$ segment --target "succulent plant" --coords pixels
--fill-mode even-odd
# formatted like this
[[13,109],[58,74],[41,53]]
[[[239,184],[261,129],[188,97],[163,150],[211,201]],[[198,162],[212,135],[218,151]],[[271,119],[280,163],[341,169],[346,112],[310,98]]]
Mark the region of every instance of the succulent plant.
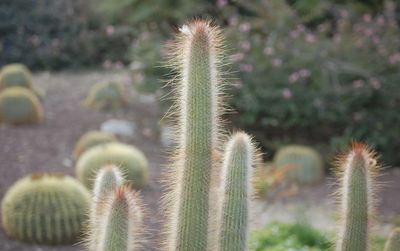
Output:
[[177,108],[176,113],[178,117],[177,126],[177,142],[178,148],[168,181],[169,187],[169,193],[166,197],[165,207],[168,212],[168,220],[166,226],[167,235],[164,250],[175,251],[202,251],[207,250],[209,234],[209,208],[210,192],[213,166],[217,165],[217,154],[219,142],[219,118],[222,106],[220,100],[221,75],[219,71],[221,64],[221,38],[219,29],[211,26],[209,22],[203,21],[195,21],[182,27],[172,50],[171,63],[177,73]]
[[341,205],[341,214],[343,218],[343,222],[340,226],[340,230],[339,237],[336,248],[337,251],[364,251],[368,250],[369,244],[369,226],[375,205],[374,198],[374,193],[376,189],[376,178],[379,167],[377,164],[376,154],[365,145],[360,143],[354,143],[348,153],[339,158],[337,167],[341,181],[340,190],[339,190]]
[[399,251],[400,249],[400,227],[393,229],[389,236],[389,237],[385,245],[385,247],[384,251]]
[[107,133],[99,131],[89,131],[80,137],[74,148],[73,154],[76,160],[77,159],[78,159],[81,154],[85,151],[94,146],[106,143],[114,142],[118,140],[117,139],[114,135]]
[[112,82],[108,83],[102,83],[96,84],[91,88],[89,93],[85,101],[86,105],[94,109],[103,111],[106,110],[115,110],[119,108],[123,107],[127,105],[127,99],[124,92],[122,87],[119,84]]
[[43,109],[37,97],[28,89],[21,87],[11,87],[4,90],[0,93],[0,122],[11,124],[24,124],[35,123],[40,122],[43,118]]
[[114,165],[106,165],[100,169],[96,176],[93,189],[92,198],[91,208],[90,213],[90,227],[88,244],[90,250],[96,251],[96,246],[99,241],[99,237],[101,226],[102,216],[106,207],[105,203],[108,201],[108,197],[113,195],[116,189],[122,186],[124,182],[123,176],[119,169]]
[[252,195],[252,185],[253,168],[256,162],[256,150],[249,136],[244,133],[235,133],[228,142],[225,150],[222,168],[222,179],[219,197],[220,200],[219,205],[218,233],[218,248],[215,250],[224,251],[241,251],[248,250],[249,229],[250,207],[250,202]]
[[26,87],[24,88],[32,89],[32,77],[31,73],[27,67],[22,64],[11,64],[4,66],[0,72],[0,90],[10,87]]
[[135,251],[140,250],[143,246],[145,232],[143,224],[143,212],[141,200],[138,195],[125,186],[117,188],[112,192],[111,196],[108,196],[104,202],[104,210],[98,221],[99,238],[96,246],[94,250],[99,251]]
[[314,184],[319,182],[323,180],[324,174],[324,167],[322,158],[318,152],[309,147],[298,145],[290,145],[280,149],[276,154],[274,158],[274,163],[278,169],[283,169],[292,166],[291,170],[287,174],[287,178],[299,184]]
[[125,176],[127,182],[135,189],[143,188],[148,182],[149,171],[148,170],[148,162],[144,154],[140,150],[133,146],[116,142],[112,142],[110,143],[102,144],[91,148],[83,153],[78,160],[76,166],[76,171],[78,179],[87,187],[91,189],[93,185],[93,181],[98,171],[107,164],[112,164],[117,166]]
[[19,180],[7,191],[2,202],[2,221],[5,232],[11,237],[22,241],[47,244],[55,244],[72,243],[77,241],[83,229],[83,225],[85,221],[90,202],[90,195],[86,188],[79,183],[78,181],[71,177],[58,174],[34,174]]

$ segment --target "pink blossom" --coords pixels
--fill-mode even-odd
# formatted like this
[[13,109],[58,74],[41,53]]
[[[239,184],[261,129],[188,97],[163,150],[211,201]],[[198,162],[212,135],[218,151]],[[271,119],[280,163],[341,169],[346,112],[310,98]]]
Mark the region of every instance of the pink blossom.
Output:
[[385,25],[385,21],[384,17],[380,16],[377,18],[377,22],[379,26],[384,26]]
[[249,41],[245,41],[241,43],[240,46],[244,51],[249,51],[251,47],[251,43]]
[[296,30],[300,33],[303,33],[305,30],[305,26],[302,24],[300,24],[296,26]]
[[305,39],[308,43],[312,43],[316,42],[316,39],[315,35],[311,34],[312,33],[307,33]]
[[241,24],[240,23],[239,30],[241,32],[246,33],[250,31],[251,27],[250,23],[246,22]]
[[106,28],[106,34],[109,36],[113,35],[115,31],[114,26],[110,25],[107,25]]
[[291,30],[289,33],[290,37],[294,39],[299,37],[299,32],[296,30]]
[[254,66],[250,64],[243,64],[241,65],[240,66],[240,70],[243,72],[248,72],[246,73],[253,72],[254,68]]
[[341,17],[343,18],[347,18],[349,16],[349,12],[345,9],[341,9],[343,10],[339,10],[341,11],[339,12]]
[[226,4],[227,6],[227,0],[217,0],[217,7],[219,8],[223,8]]
[[282,94],[283,98],[287,99],[291,99],[293,95],[291,90],[289,88],[285,88],[284,90],[283,88]]
[[244,59],[244,54],[242,53],[235,53],[237,54],[233,54],[231,57],[231,59],[233,62],[237,62],[240,61]]
[[300,78],[300,74],[297,72],[292,73],[290,76],[289,74],[288,81],[288,82],[292,84],[293,83],[297,82]]
[[359,88],[360,88],[364,86],[364,81],[360,79],[358,80],[356,80],[352,82],[354,88],[358,89]]
[[263,52],[264,52],[265,55],[269,56],[274,54],[274,49],[271,47],[266,47]]
[[372,78],[371,80],[370,78],[370,83],[373,88],[377,90],[380,89],[381,85],[381,83],[376,78]]
[[272,61],[272,65],[275,67],[280,67],[282,64],[282,60],[279,58],[274,58]]
[[372,40],[375,45],[378,45],[380,42],[380,38],[377,36],[373,36]]
[[311,71],[308,69],[302,69],[298,71],[300,72],[299,73],[301,77],[306,78],[310,76],[311,75]]
[[392,55],[389,57],[389,63],[393,65],[399,62],[400,62],[400,53],[396,53]]
[[370,14],[364,14],[362,18],[363,18],[363,21],[367,23],[371,22],[372,18]]
[[369,37],[370,37],[374,34],[374,30],[371,28],[367,28],[365,29],[364,30],[364,34]]
[[232,26],[236,26],[238,24],[238,20],[237,16],[232,16],[234,17],[230,17],[228,21],[229,25]]

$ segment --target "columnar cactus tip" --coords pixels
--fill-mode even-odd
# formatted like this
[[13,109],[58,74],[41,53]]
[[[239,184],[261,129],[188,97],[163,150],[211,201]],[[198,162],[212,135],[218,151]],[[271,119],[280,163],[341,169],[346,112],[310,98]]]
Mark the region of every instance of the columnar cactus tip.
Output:
[[166,196],[169,210],[169,221],[167,225],[167,241],[165,250],[176,251],[203,251],[207,249],[209,224],[209,205],[212,170],[216,162],[216,157],[219,138],[219,117],[221,112],[220,97],[221,76],[218,70],[221,66],[221,38],[219,29],[211,26],[209,22],[203,21],[195,21],[181,27],[174,49],[171,62],[178,74],[177,90],[178,90],[177,108],[178,121],[177,125],[178,147],[174,170],[171,174],[170,185],[170,194]]
[[343,222],[341,226],[339,239],[336,247],[337,251],[366,251],[369,247],[369,227],[370,221],[374,208],[374,191],[376,187],[375,180],[378,167],[376,159],[376,154],[366,145],[354,142],[348,154],[339,159],[338,171],[340,172],[342,177],[340,195],[341,193],[341,213],[343,218]]
[[250,211],[250,202],[252,194],[252,177],[253,170],[256,160],[256,150],[248,135],[240,132],[235,134],[228,142],[225,150],[221,176],[221,182],[219,198],[220,199],[218,215],[218,246],[217,250],[222,251],[241,251],[248,250],[249,225]]

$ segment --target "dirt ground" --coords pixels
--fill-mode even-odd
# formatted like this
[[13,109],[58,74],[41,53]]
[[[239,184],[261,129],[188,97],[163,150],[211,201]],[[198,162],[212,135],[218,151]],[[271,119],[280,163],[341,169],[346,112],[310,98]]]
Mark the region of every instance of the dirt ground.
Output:
[[[161,190],[159,181],[166,154],[159,141],[158,130],[160,117],[154,97],[138,95],[129,88],[130,103],[128,107],[117,112],[99,112],[88,109],[82,104],[89,89],[93,84],[103,81],[114,80],[129,86],[129,79],[126,72],[80,72],[52,74],[43,73],[34,75],[34,84],[47,92],[43,100],[45,115],[45,120],[38,125],[18,127],[0,125],[0,198],[3,198],[6,191],[16,180],[32,172],[55,171],[64,172],[74,176],[74,162],[71,156],[73,147],[79,137],[85,132],[89,130],[99,129],[101,123],[112,118],[128,120],[135,123],[137,127],[136,134],[133,138],[121,140],[139,147],[149,159],[151,174],[150,185],[142,191],[144,201],[149,211],[146,223],[150,230],[150,240],[145,250],[153,251],[160,231],[160,217],[158,213],[159,202],[161,197]],[[256,207],[257,212],[260,216],[254,227],[260,227],[273,219],[287,221],[302,204],[306,212],[309,207],[317,208],[313,211],[309,210],[310,217],[318,217],[321,226],[331,224],[330,220],[333,206],[329,197],[333,189],[328,180],[319,186],[304,188],[298,195],[271,203],[259,201]],[[400,213],[400,202],[397,198],[400,191],[400,171],[394,170],[382,176],[384,185],[378,196],[382,202],[379,207],[382,216],[379,220],[383,222],[388,222]],[[0,233],[0,251],[66,251],[83,250],[83,246],[49,246],[29,245],[13,240],[9,240],[1,228]],[[322,216],[328,211],[329,217]]]

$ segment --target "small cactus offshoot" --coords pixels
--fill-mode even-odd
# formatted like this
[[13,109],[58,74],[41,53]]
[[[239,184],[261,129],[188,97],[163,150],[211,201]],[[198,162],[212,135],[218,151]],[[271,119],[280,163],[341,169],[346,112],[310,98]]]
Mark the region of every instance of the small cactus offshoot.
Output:
[[90,194],[85,187],[72,177],[58,174],[33,174],[18,181],[8,190],[2,202],[2,221],[5,232],[11,237],[22,241],[45,244],[56,244],[73,243],[78,241],[83,229],[90,203]]
[[141,200],[137,194],[136,194],[126,186],[118,187],[110,196],[108,196],[104,202],[104,210],[98,221],[99,237],[96,248],[93,250],[100,251],[135,251],[140,250],[143,246],[145,232],[143,224],[143,210]]
[[256,157],[256,150],[249,136],[244,133],[236,133],[229,141],[225,150],[222,168],[221,181],[219,199],[220,199],[218,215],[218,246],[217,250],[222,251],[241,251],[248,250],[249,229],[250,207],[250,202],[252,195],[252,175]]
[[339,190],[341,205],[341,214],[343,221],[340,227],[339,237],[336,248],[337,251],[364,251],[368,250],[369,244],[369,226],[375,205],[374,196],[377,185],[375,181],[379,167],[377,164],[376,154],[366,145],[359,143],[353,143],[348,153],[338,159],[338,171],[341,178],[340,190]]
[[10,87],[0,92],[0,122],[17,125],[24,124],[39,123],[43,118],[43,110],[42,106],[40,102],[33,92],[28,89],[21,87]]
[[78,160],[76,166],[76,171],[78,179],[87,187],[91,189],[93,185],[93,181],[98,171],[105,165],[112,164],[118,167],[125,176],[126,182],[136,189],[143,188],[148,182],[149,175],[148,166],[148,162],[144,154],[140,150],[133,146],[116,142],[112,142],[110,143],[102,144],[91,148],[83,153]]

